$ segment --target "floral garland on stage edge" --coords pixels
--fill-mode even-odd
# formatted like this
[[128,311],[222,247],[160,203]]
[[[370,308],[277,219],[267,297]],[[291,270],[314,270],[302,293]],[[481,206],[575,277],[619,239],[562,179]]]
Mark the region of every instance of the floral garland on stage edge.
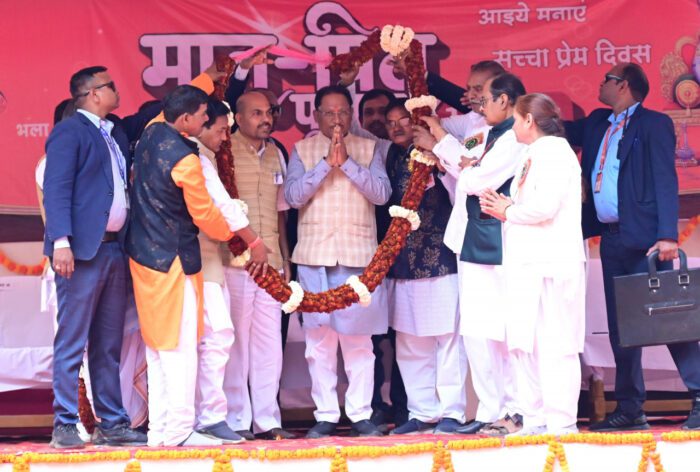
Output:
[[[336,288],[320,293],[300,292],[299,287],[292,287],[284,282],[277,271],[271,267],[263,274],[256,275],[255,282],[276,300],[282,303],[286,314],[298,310],[305,312],[330,312],[345,308],[357,302],[367,305],[371,293],[380,285],[399,253],[405,245],[408,235],[415,227],[415,219],[412,215],[418,210],[433,164],[419,153],[412,156],[413,171],[400,206],[394,210],[394,216],[387,233],[363,274]],[[413,100],[414,107],[410,111],[413,123],[427,127],[420,118],[431,115],[433,111],[426,81],[422,49],[422,44],[413,38],[414,34],[410,28],[386,25],[381,31],[374,31],[359,47],[348,53],[336,56],[328,67],[334,73],[350,70],[367,62],[382,50],[393,55],[400,55],[408,51],[405,58],[407,78],[410,96],[418,100]],[[232,198],[239,198],[235,184],[235,167],[229,146],[223,146],[217,155],[217,164],[222,182]],[[245,243],[234,237],[229,243],[229,248],[235,257],[245,252]],[[233,68],[232,62],[221,64],[219,70],[223,71],[223,66]],[[224,84],[217,84],[217,92]]]

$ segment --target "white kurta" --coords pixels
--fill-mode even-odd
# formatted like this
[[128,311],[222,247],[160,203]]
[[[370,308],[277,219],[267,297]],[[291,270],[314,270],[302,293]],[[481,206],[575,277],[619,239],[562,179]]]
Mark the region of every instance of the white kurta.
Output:
[[459,318],[458,309],[458,277],[456,273],[444,276],[422,279],[387,279],[385,283],[389,297],[390,326],[397,331],[417,336],[436,336],[456,332]]
[[506,274],[508,313],[506,329],[508,346],[515,357],[514,366],[517,373],[517,390],[526,428],[545,426],[549,434],[576,425],[576,414],[581,375],[578,353],[582,351],[585,333],[585,257],[581,227],[581,172],[578,160],[565,139],[550,136],[540,138],[529,146],[511,187],[511,194],[514,204],[507,209],[504,230],[504,269]]
[[[446,229],[444,239],[445,245],[458,255],[460,254],[466,230],[467,220],[466,202],[467,194],[462,190],[455,189],[462,170],[459,165],[462,157],[477,158],[483,154],[487,134],[491,127],[487,125],[483,116],[475,112],[447,118],[441,121],[441,125],[450,133],[438,142],[432,151],[440,160],[453,184],[449,188],[446,179],[442,181],[454,197],[453,208]],[[481,143],[468,150],[464,145],[465,140],[479,135]]]
[[[576,156],[564,138],[542,137],[529,146],[527,152],[523,155],[511,187],[511,193],[514,204],[506,211],[507,220],[504,226],[504,264],[508,294],[507,336],[509,348],[532,352],[537,326],[536,322],[541,305],[542,285],[545,279],[550,279],[555,288],[554,292],[559,299],[553,306],[560,306],[560,315],[556,320],[559,325],[558,335],[551,340],[566,354],[582,352],[585,333],[585,302],[584,267],[585,257],[581,226],[581,170]],[[524,170],[529,164],[529,170],[523,178]]]
[[[461,321],[460,326],[460,334],[472,337],[483,337],[496,340],[503,340],[505,331],[505,305],[503,304],[501,267],[465,262],[463,267],[460,308]],[[513,131],[509,130],[498,138],[479,166],[466,168],[461,172],[457,184],[457,194],[480,195],[484,189],[496,189],[515,174],[526,146],[517,142]]]

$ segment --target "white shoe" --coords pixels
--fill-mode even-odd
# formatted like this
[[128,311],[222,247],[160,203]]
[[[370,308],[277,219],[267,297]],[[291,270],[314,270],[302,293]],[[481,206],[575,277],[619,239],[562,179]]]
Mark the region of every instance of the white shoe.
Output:
[[524,427],[518,431],[505,435],[509,437],[528,436],[539,435],[547,433],[546,426],[542,425],[543,426]]
[[210,438],[193,431],[183,442],[178,445],[179,446],[196,447],[205,446],[219,446],[223,445],[223,440],[219,439]]
[[574,424],[569,426],[548,430],[547,433],[550,434],[557,436],[563,436],[569,434],[575,434],[579,432],[579,431],[576,424]]

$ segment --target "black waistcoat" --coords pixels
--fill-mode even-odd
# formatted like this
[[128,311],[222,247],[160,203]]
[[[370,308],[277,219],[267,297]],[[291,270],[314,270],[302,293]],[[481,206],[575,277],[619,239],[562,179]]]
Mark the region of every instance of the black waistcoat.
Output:
[[185,274],[191,275],[201,271],[201,257],[198,239],[198,229],[189,213],[184,199],[183,190],[174,183],[171,174],[172,170],[182,159],[191,154],[198,155],[198,149],[196,144],[180,135],[177,130],[165,123],[154,123],[145,130],[136,147],[134,161],[130,228],[127,240],[127,251],[130,257],[142,265],[161,272],[168,272],[174,259],[179,256]]

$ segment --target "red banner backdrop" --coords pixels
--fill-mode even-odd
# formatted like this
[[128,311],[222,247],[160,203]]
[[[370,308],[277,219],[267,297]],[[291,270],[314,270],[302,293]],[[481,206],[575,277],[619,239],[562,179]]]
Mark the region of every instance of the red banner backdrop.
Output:
[[[689,147],[700,151],[700,134],[694,126],[700,125],[700,46],[700,3],[695,0],[525,0],[387,1],[365,0],[325,1],[312,4],[285,0],[243,1],[210,0],[200,1],[33,0],[1,3],[0,94],[0,209],[19,211],[37,206],[32,173],[51,128],[53,109],[60,100],[68,97],[69,76],[82,67],[99,64],[107,66],[121,94],[121,107],[115,112],[122,116],[134,113],[142,102],[162,97],[174,85],[186,83],[209,65],[215,52],[230,52],[273,43],[288,49],[320,54],[345,52],[360,43],[372,30],[389,23],[412,27],[423,44],[427,68],[463,86],[471,63],[494,58],[522,78],[528,90],[564,95],[587,113],[599,105],[596,94],[603,75],[616,61],[634,61],[642,64],[649,76],[652,90],[645,105],[671,113],[682,138],[684,125],[688,125]],[[314,89],[336,81],[324,67],[312,67],[291,58],[276,58],[275,63],[254,68],[253,85],[272,88],[281,98],[283,115],[277,136],[288,145],[316,126],[311,115]],[[377,86],[403,93],[405,84],[394,76],[383,55],[363,67],[355,85],[359,94]]]

